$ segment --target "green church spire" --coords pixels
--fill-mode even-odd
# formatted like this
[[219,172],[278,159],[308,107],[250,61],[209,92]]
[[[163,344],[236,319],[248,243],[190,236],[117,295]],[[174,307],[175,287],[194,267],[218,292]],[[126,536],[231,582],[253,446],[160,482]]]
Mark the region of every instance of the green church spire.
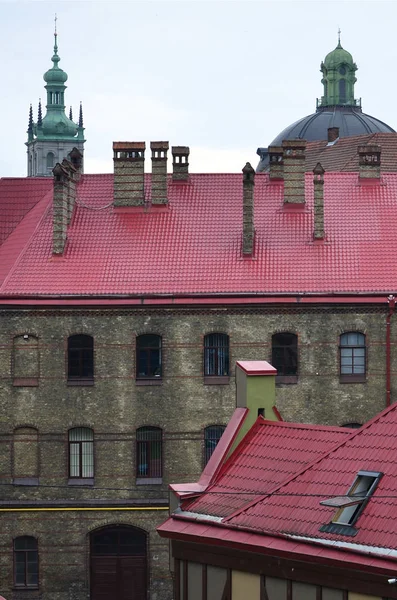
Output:
[[84,128],[82,124],[82,112],[79,124],[74,122],[71,108],[68,117],[65,112],[65,93],[68,74],[59,67],[60,58],[58,52],[58,36],[56,28],[56,16],[55,18],[54,46],[52,60],[52,67],[46,71],[43,77],[46,84],[45,86],[47,98],[45,115],[42,116],[41,100],[39,104],[37,123],[29,124],[27,145],[28,149],[28,176],[52,176],[52,169],[56,162],[60,162],[69,156],[75,146],[83,155],[84,147]]
[[354,85],[357,80],[354,73],[357,71],[357,66],[353,59],[352,55],[342,47],[340,39],[340,30],[338,30],[338,42],[337,47],[326,56],[319,69],[323,73],[322,83],[324,87],[324,92],[322,98],[317,104],[318,108],[337,106],[353,106],[360,107],[362,103],[354,98]]

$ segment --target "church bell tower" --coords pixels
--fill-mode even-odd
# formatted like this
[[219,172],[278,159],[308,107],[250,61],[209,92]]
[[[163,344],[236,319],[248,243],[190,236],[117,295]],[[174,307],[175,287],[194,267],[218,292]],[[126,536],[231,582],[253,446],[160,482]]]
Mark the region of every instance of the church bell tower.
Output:
[[68,78],[67,73],[58,66],[59,61],[57,41],[57,32],[55,27],[54,40],[54,53],[52,57],[53,65],[44,75],[46,94],[46,115],[42,117],[42,109],[41,100],[39,101],[37,122],[33,122],[33,111],[31,105],[29,113],[27,149],[27,177],[39,177],[52,176],[52,170],[56,163],[68,157],[74,146],[84,155],[84,134],[82,106],[80,103],[79,118],[78,124],[72,121],[72,109],[70,108],[69,119],[65,113],[65,83]]

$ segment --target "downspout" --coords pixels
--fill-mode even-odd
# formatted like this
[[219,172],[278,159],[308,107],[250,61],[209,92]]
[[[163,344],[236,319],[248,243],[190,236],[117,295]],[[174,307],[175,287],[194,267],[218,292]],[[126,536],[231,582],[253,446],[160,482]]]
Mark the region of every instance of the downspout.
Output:
[[387,299],[389,307],[389,309],[386,320],[386,407],[390,406],[391,402],[391,319],[395,309],[396,300],[394,295],[389,295]]

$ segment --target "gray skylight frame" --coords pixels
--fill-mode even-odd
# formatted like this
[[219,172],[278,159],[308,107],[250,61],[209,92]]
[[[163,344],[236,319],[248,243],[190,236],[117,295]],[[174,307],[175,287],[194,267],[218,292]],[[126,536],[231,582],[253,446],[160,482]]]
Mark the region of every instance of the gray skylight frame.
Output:
[[[337,507],[337,511],[328,526],[322,527],[321,530],[324,531],[330,526],[335,527],[350,528],[355,524],[375,490],[379,482],[383,475],[381,472],[359,470],[353,483],[350,487],[346,495],[328,499],[320,502],[321,505]],[[359,483],[360,478],[365,477],[374,479],[371,484],[365,492],[353,494],[355,489]],[[347,509],[355,507],[359,504],[359,508],[355,510],[350,518],[343,521],[340,520],[343,514]]]

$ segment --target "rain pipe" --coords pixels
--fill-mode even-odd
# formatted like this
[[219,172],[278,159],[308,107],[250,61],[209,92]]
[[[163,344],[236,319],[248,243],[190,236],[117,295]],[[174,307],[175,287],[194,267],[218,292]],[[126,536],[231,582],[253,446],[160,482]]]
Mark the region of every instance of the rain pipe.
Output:
[[386,407],[390,406],[391,402],[391,319],[395,309],[396,300],[394,295],[389,295],[387,299],[389,308],[388,313],[386,319]]

